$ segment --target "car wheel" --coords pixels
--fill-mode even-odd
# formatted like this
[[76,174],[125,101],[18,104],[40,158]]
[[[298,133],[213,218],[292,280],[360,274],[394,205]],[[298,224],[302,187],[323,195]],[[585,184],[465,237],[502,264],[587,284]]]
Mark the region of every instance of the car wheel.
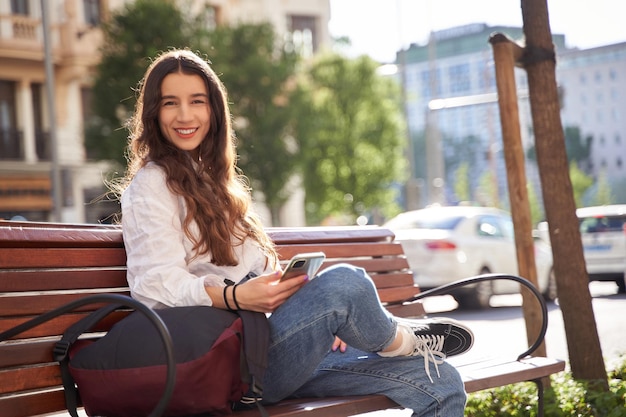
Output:
[[619,294],[623,294],[626,293],[626,276],[623,277],[623,278],[615,280],[618,287],[618,292]]
[[[459,305],[459,308],[464,309],[470,309],[474,310],[481,309],[485,309],[490,307],[490,298],[493,293],[492,286],[490,281],[482,281],[468,289],[458,293],[453,294],[454,297]],[[488,269],[484,268],[480,273],[481,275],[491,273]]]
[[545,301],[549,302],[554,301],[557,297],[557,287],[555,275],[553,269],[551,269],[548,277],[547,284],[546,288],[542,294]]

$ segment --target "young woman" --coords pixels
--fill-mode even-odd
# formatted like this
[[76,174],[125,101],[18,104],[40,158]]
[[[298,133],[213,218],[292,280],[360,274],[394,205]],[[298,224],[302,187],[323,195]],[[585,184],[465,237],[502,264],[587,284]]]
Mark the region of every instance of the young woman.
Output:
[[420,416],[462,416],[466,397],[458,372],[444,361],[445,357],[467,351],[474,341],[471,331],[458,323],[446,320],[409,320],[392,317],[381,305],[372,281],[363,270],[349,265],[341,265],[326,269],[314,278],[306,276],[280,281],[282,274],[274,248],[252,208],[250,192],[243,177],[237,173],[235,146],[225,88],[206,61],[188,50],[172,50],[158,57],[148,69],[142,82],[132,123],[129,162],[122,198],[122,225],[128,260],[128,279],[133,297],[152,307],[211,305],[218,308],[245,309],[268,313],[271,332],[268,369],[264,379],[264,401],[270,403],[290,396],[307,397],[383,394]]

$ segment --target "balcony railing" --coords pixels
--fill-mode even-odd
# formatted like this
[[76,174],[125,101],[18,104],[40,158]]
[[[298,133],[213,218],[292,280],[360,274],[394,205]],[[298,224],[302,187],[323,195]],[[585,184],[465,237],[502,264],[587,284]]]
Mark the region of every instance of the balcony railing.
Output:
[[41,19],[33,18],[25,15],[13,15],[0,15],[0,48],[6,50],[13,50],[22,52],[27,51],[43,51],[43,31]]
[[38,30],[41,25],[41,20],[28,17],[26,16],[14,15],[10,18],[12,18],[12,32],[15,39],[33,40],[38,40]]
[[22,131],[15,129],[0,129],[0,160],[24,160],[23,141],[23,135]]
[[39,161],[51,161],[51,152],[50,147],[51,145],[50,140],[50,136],[49,132],[45,131],[39,131],[39,130],[35,132],[36,153]]

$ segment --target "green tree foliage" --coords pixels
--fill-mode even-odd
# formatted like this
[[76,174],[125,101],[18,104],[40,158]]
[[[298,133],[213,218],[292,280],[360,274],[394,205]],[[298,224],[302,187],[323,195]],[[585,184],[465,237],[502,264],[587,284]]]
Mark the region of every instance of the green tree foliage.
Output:
[[488,170],[483,172],[479,179],[477,190],[475,192],[477,201],[485,206],[498,207],[502,207],[498,191],[497,183],[495,175],[491,170]]
[[566,126],[564,130],[566,149],[569,161],[575,161],[579,167],[588,162],[591,152],[592,137],[588,136],[583,139],[579,127],[570,126]]
[[535,225],[544,219],[545,217],[542,206],[539,202],[535,188],[532,183],[527,183],[527,187],[528,199],[530,208],[531,222]]
[[292,47],[279,43],[271,24],[243,24],[233,27],[219,27],[208,33],[202,43],[208,45],[207,56],[227,88],[238,142],[239,166],[250,180],[254,189],[262,193],[272,216],[272,224],[279,225],[279,211],[294,190],[289,181],[298,170],[298,156],[299,148],[293,132],[293,123],[297,106],[297,96],[290,90],[299,60],[299,54]]
[[160,53],[174,47],[184,47],[190,44],[189,33],[183,33],[182,28],[188,28],[184,17],[173,2],[162,0],[138,0],[128,3],[113,14],[110,20],[103,25],[104,41],[101,48],[102,58],[97,70],[97,75],[94,83],[92,108],[95,116],[88,121],[86,128],[86,145],[89,157],[118,161],[121,165],[125,163],[124,153],[127,143],[127,131],[123,126],[133,110],[135,103],[135,89],[151,59]]
[[387,216],[398,210],[395,200],[397,192],[395,185],[405,179],[407,171],[406,162],[403,156],[405,146],[398,86],[392,80],[378,75],[376,62],[364,56],[352,60],[332,54],[319,57],[310,67],[300,85],[303,92],[311,97],[310,108],[298,117],[298,137],[301,143],[304,160],[303,181],[306,192],[306,207],[307,217],[310,222],[318,222],[329,216],[347,215],[353,218],[375,209]]
[[471,194],[469,178],[469,162],[462,162],[458,167],[455,172],[454,192],[456,196],[459,201],[471,201]]
[[591,187],[593,183],[593,179],[580,170],[577,165],[573,160],[569,166],[569,170],[570,180],[572,184],[574,199],[577,207],[583,207],[583,202],[582,198],[585,193],[589,187]]
[[592,195],[590,203],[591,206],[600,205],[606,205],[613,204],[615,201],[613,194],[611,185],[604,171],[601,172],[592,190]]

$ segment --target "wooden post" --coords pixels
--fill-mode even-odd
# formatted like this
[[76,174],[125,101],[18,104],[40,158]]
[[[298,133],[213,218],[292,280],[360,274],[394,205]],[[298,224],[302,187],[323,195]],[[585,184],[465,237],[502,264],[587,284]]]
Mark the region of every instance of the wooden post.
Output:
[[[516,61],[521,57],[523,49],[501,33],[490,36],[489,42],[492,46],[495,65],[496,81],[501,122],[511,213],[514,226],[516,250],[518,265],[519,275],[527,279],[538,287],[532,230],[532,222],[526,182],[524,151],[521,138],[517,91],[514,70]],[[541,329],[541,309],[538,303],[534,302],[534,297],[526,289],[522,289],[523,308],[526,325],[527,337],[530,344],[535,340]],[[535,353],[539,356],[546,356],[545,341]]]

